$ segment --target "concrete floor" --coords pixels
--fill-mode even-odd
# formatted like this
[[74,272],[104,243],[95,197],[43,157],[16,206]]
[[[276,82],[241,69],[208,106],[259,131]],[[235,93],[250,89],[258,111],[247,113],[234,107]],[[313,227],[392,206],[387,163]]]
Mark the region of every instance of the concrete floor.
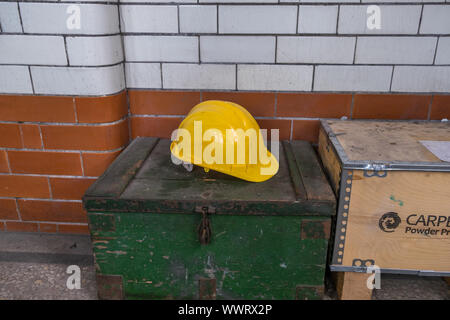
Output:
[[[13,299],[29,300],[34,299],[74,299],[78,300],[97,299],[94,267],[90,240],[87,236],[37,234],[0,232],[0,300]],[[381,280],[381,290],[375,290],[372,299],[381,300],[414,300],[421,299],[444,300],[450,299],[449,286],[441,278],[383,274]],[[70,275],[66,271],[69,265],[78,265],[81,270],[81,289],[67,289],[66,282]],[[335,293],[330,291],[325,299],[333,299]]]
[[[61,235],[26,233],[18,233],[0,232],[0,299],[18,299],[22,300],[43,299],[47,300],[58,299],[62,300],[73,299],[79,300],[92,299],[97,299],[94,266],[90,240],[89,236]],[[69,265],[76,265],[80,267],[81,275],[81,289],[75,289],[69,290],[66,285],[66,281],[71,274],[65,273]]]

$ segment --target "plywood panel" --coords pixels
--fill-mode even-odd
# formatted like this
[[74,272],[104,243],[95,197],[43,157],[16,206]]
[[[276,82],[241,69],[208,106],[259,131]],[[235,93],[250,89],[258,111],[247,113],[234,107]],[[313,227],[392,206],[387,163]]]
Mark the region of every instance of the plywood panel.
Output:
[[366,273],[342,272],[337,272],[332,274],[335,282],[337,292],[339,300],[371,300],[372,294],[372,289],[369,289],[367,285],[367,281],[370,275]]
[[327,121],[330,127],[345,151],[347,157],[351,160],[364,160],[389,162],[393,161],[408,162],[443,162],[438,158],[419,142],[421,140],[444,141],[450,141],[450,123],[432,122],[368,121]]
[[[346,228],[346,235],[343,259],[343,265],[352,266],[353,259],[373,259],[379,268],[445,271],[450,272],[450,173],[440,172],[423,172],[389,171],[386,177],[364,177],[363,171],[354,170],[348,219],[346,226],[337,226]],[[382,216],[390,212],[388,217],[382,220]]]

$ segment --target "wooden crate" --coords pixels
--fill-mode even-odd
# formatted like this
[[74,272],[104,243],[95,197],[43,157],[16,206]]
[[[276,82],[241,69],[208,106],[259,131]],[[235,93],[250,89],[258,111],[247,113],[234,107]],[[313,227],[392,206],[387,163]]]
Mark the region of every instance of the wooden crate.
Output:
[[[198,166],[191,173],[171,162],[169,140],[152,138],[137,138],[114,162],[106,172],[87,191],[83,200],[87,211],[95,258],[99,298],[106,299],[306,299],[320,298],[324,290],[324,279],[331,219],[335,214],[335,198],[311,145],[301,141],[284,142],[280,147],[280,169],[274,177],[262,183],[248,182],[213,171],[206,173]],[[197,227],[205,218],[211,227],[211,241],[207,244],[201,244]]]
[[334,190],[339,199],[333,253],[330,270],[343,273],[338,276],[338,291],[342,299],[370,298],[371,293],[366,284],[369,274],[360,274],[372,265],[379,267],[382,272],[440,276],[450,276],[450,162],[442,161],[420,141],[438,141],[442,146],[450,141],[450,123],[432,122],[368,121],[330,121],[322,120],[319,136],[319,153]]

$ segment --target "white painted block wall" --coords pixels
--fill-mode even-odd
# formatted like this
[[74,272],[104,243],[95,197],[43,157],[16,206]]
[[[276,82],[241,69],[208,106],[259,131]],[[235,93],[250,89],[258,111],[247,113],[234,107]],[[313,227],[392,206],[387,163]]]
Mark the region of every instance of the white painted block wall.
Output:
[[[56,1],[0,1],[0,93],[92,95],[112,94],[127,88],[154,89],[203,90],[361,92],[428,92],[445,93],[450,91],[450,3],[442,0],[239,0],[88,0],[77,2],[68,0]],[[377,4],[381,14],[381,29],[368,29],[368,6]],[[80,29],[68,29],[67,22],[72,6],[79,7],[81,20]]]

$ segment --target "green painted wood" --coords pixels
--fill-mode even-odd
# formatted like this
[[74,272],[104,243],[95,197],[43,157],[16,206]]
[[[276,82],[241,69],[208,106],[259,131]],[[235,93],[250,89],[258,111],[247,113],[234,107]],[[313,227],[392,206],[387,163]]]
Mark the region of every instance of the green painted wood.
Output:
[[[211,216],[213,235],[212,242],[207,245],[200,245],[195,228],[200,222],[200,215],[176,214],[140,214],[116,213],[116,228],[114,232],[93,231],[92,235],[97,271],[101,274],[122,275],[124,296],[130,299],[142,298],[153,299],[197,299],[199,295],[199,278],[216,279],[217,290],[216,299],[295,299],[301,286],[323,286],[326,259],[327,239],[301,239],[300,233],[303,217],[295,216],[288,217],[274,216],[235,216],[231,217],[215,215]],[[89,214],[90,223],[99,224],[100,215]],[[317,217],[308,217],[307,220],[329,221],[329,218]]]
[[[280,170],[274,177],[263,183],[252,183],[213,171],[206,173],[201,167],[195,167],[193,172],[188,172],[181,166],[174,165],[170,158],[169,141],[164,139],[141,138],[134,141],[85,195],[82,201],[87,209],[98,278],[101,283],[99,287],[101,297],[122,297],[132,299],[196,299],[200,297],[223,299],[289,299],[318,298],[323,290],[330,222],[335,212],[335,199],[327,196],[327,191],[321,191],[325,178],[312,148],[307,144],[284,142],[279,156]],[[212,242],[203,246],[196,231],[202,216],[198,211],[198,206],[214,208],[214,213],[206,215],[212,227]]]
[[89,187],[84,196],[97,197],[118,197],[134,176],[159,140],[158,138],[142,138],[138,137],[120,154],[97,181]]
[[97,212],[121,212],[126,211],[131,213],[136,212],[159,213],[193,213],[196,206],[212,206],[216,208],[216,215],[232,215],[236,214],[243,215],[307,215],[334,216],[335,203],[329,201],[287,202],[272,202],[266,201],[262,202],[246,201],[230,201],[196,200],[192,201],[182,200],[143,200],[137,199],[133,200],[127,199],[98,199],[84,198],[84,204],[88,211]]
[[322,200],[335,201],[335,198],[330,186],[318,162],[317,157],[310,143],[303,141],[291,141],[290,144],[303,182],[307,193],[308,199],[315,200]]
[[195,200],[199,201],[210,200],[221,200],[229,202],[238,200],[249,201],[295,201],[295,196],[289,178],[289,172],[285,163],[285,158],[282,152],[279,160],[282,164],[276,176],[267,181],[259,183],[252,183],[212,170],[206,173],[201,167],[195,166],[193,172],[187,172],[183,166],[172,164],[169,151],[170,141],[162,140],[155,148],[143,165],[142,169],[120,197],[124,199],[153,199],[176,200]]
[[[237,213],[246,214],[293,214],[334,215],[335,199],[307,199],[304,184],[297,165],[293,152],[289,151],[285,154],[284,149],[291,150],[289,143],[280,149],[279,161],[280,168],[277,174],[269,180],[259,183],[248,182],[237,178],[214,171],[204,172],[203,168],[195,166],[193,172],[188,172],[181,166],[172,163],[169,149],[170,141],[162,138],[155,145],[153,140],[144,142],[147,138],[141,138],[141,142],[132,149],[128,148],[123,152],[124,156],[116,162],[95,185],[86,192],[84,199],[86,209],[92,211],[104,210],[138,212],[181,212],[192,213],[195,205],[211,205],[217,207],[217,214]],[[315,159],[317,167],[315,173],[325,178],[314,155],[312,148],[304,148],[304,152],[311,153],[308,159]],[[138,164],[142,166],[136,174]],[[313,187],[321,188],[320,183]],[[134,169],[126,171],[128,166]]]
[[304,200],[306,199],[306,191],[299,171],[296,162],[295,157],[293,153],[291,145],[289,141],[282,141],[283,150],[286,155],[287,162],[289,169],[290,173],[290,177],[292,181],[293,187],[296,194],[296,198]]

